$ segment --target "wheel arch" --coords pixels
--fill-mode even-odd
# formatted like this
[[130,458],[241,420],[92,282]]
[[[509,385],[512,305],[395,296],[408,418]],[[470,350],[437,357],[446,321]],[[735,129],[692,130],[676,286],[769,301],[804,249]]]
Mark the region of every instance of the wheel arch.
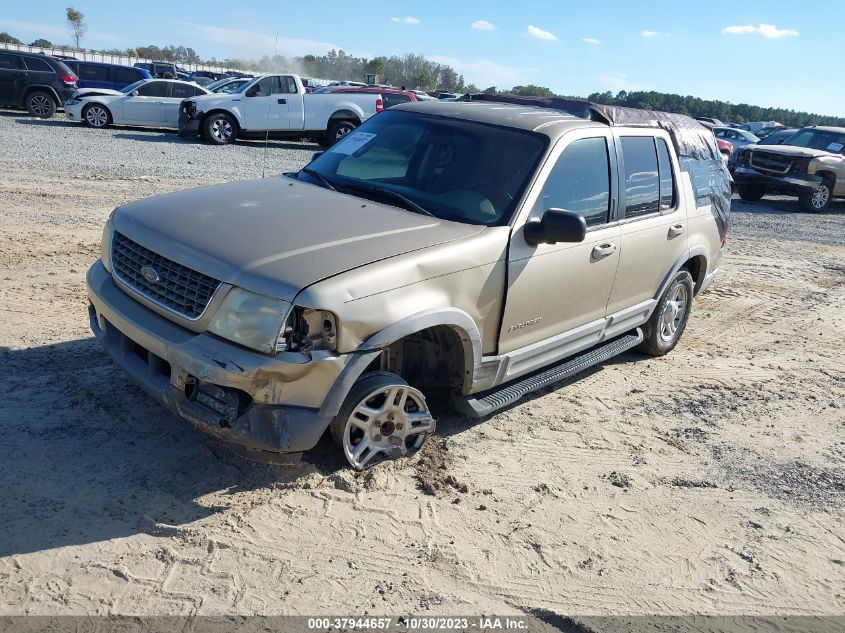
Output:
[[241,121],[237,113],[222,107],[216,107],[208,111],[200,114],[200,126],[202,126],[208,116],[215,114],[225,114],[230,116],[234,121],[237,127],[236,133],[243,129]]
[[61,107],[63,103],[57,92],[52,86],[39,84],[34,84],[32,85],[28,85],[23,91],[20,103],[22,107],[26,105],[26,101],[33,92],[45,92],[49,93],[56,103],[57,107]]
[[707,274],[709,262],[709,254],[707,250],[704,246],[698,245],[693,247],[684,255],[678,258],[670,270],[661,283],[654,297],[655,301],[659,299],[665,291],[672,279],[680,269],[686,267],[690,272],[693,278],[694,286],[694,296],[698,294],[704,283]]
[[361,124],[361,118],[358,113],[352,110],[344,108],[336,111],[329,117],[327,124],[327,129],[333,123],[338,121],[349,120],[355,122],[356,126]]
[[109,122],[113,123],[114,119],[112,108],[108,104],[97,100],[93,100],[88,102],[81,108],[80,113],[84,119],[84,113],[91,107],[95,105],[101,107],[105,109],[109,117]]
[[837,181],[837,175],[834,171],[830,170],[823,169],[817,171],[816,175],[821,177],[826,180],[830,181],[831,185],[831,194],[833,194],[833,190],[835,189]]
[[461,346],[460,351],[463,358],[463,387],[465,391],[472,382],[474,368],[482,359],[482,345],[480,331],[471,316],[464,311],[456,308],[439,308],[422,311],[409,316],[390,325],[370,337],[360,345],[331,388],[320,409],[320,416],[332,417],[338,413],[346,396],[354,383],[391,345],[418,334],[440,328],[447,328],[456,336]]

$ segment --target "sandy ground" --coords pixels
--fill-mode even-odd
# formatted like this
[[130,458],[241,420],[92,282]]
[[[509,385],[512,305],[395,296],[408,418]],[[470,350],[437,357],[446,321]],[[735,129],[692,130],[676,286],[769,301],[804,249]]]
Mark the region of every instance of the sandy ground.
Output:
[[[208,183],[197,163],[182,173],[118,174],[89,154],[58,163],[35,155],[0,162],[0,481],[0,614],[370,614],[425,613],[684,614],[828,614],[845,612],[845,363],[841,360],[845,329],[845,204],[824,216],[798,216],[819,229],[816,242],[792,240],[788,231],[759,229],[767,214],[780,219],[795,202],[733,204],[737,222],[718,284],[696,302],[685,337],[673,354],[657,360],[630,353],[563,387],[542,393],[487,421],[473,423],[455,416],[440,419],[439,434],[417,457],[358,474],[347,469],[330,442],[324,442],[297,467],[273,467],[241,461],[150,401],[101,352],[88,331],[83,273],[97,257],[101,225],[113,207],[127,200]],[[167,148],[165,135],[135,131],[121,143]],[[7,112],[2,133],[38,133]],[[216,163],[231,149],[199,146],[193,153]],[[78,132],[60,127],[53,137],[59,151]],[[303,165],[310,147],[290,149]]]

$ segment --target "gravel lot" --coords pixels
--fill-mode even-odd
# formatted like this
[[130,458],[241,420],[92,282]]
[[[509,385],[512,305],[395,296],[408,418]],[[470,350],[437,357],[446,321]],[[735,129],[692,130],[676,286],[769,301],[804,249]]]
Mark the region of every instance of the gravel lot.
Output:
[[447,416],[419,456],[359,474],[348,471],[329,443],[321,444],[299,467],[269,467],[237,459],[149,401],[102,353],[88,332],[84,272],[97,257],[101,225],[114,207],[126,201],[175,190],[298,169],[318,147],[310,144],[245,142],[222,148],[181,140],[173,132],[124,128],[94,131],[61,120],[36,121],[18,112],[0,111],[0,393],[4,451],[0,466],[0,614],[261,614],[534,613],[550,621],[564,614],[841,614],[845,608],[845,370],[841,359],[845,313],[845,203],[819,215],[794,214],[795,200],[734,201],[731,246],[716,286],[696,302],[685,337],[674,353],[660,360],[629,354],[557,390],[548,390],[481,424]]

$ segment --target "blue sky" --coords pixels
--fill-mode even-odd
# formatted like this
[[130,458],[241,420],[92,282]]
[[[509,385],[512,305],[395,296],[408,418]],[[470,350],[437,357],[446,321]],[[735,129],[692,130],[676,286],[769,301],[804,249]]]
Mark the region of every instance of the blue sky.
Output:
[[[272,53],[276,35],[280,54],[322,53],[334,47],[362,56],[420,53],[453,66],[479,88],[531,83],[548,86],[559,93],[585,95],[593,91],[650,89],[845,117],[845,85],[838,70],[843,54],[839,25],[845,23],[845,2],[812,3],[778,0],[762,0],[689,2],[682,0],[505,2],[464,0],[418,2],[372,0],[362,3],[257,0],[188,2],[148,0],[134,9],[116,10],[115,3],[102,0],[77,0],[73,4],[86,15],[90,31],[83,44],[90,48],[125,47],[143,44],[181,44],[195,48],[202,57],[257,57]],[[68,0],[8,3],[0,11],[0,28],[28,42],[37,37],[69,42],[63,19]]]

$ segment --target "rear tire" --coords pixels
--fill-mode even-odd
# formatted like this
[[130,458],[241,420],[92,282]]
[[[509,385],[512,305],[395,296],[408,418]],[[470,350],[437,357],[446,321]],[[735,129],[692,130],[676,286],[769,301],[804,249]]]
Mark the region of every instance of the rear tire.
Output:
[[339,120],[341,121],[336,121],[330,125],[327,131],[327,141],[330,146],[334,144],[356,129],[357,125],[355,122],[348,120]]
[[50,93],[43,91],[34,91],[27,96],[26,103],[26,107],[29,114],[35,117],[46,119],[53,117],[57,109],[57,104]]
[[204,140],[212,144],[221,145],[232,143],[237,137],[238,132],[237,123],[231,115],[224,113],[214,113],[207,116],[204,120],[202,126],[202,135]]
[[754,202],[758,201],[766,195],[767,191],[764,186],[758,185],[741,184],[737,186],[737,191],[741,199]]
[[803,212],[816,213],[826,210],[830,204],[833,196],[833,184],[825,179],[815,191],[803,193],[798,198],[799,209]]
[[642,328],[644,339],[638,348],[641,352],[653,356],[661,356],[667,354],[676,346],[684,331],[691,311],[694,286],[692,277],[689,271],[683,268],[674,276],[658,302],[650,318]]

